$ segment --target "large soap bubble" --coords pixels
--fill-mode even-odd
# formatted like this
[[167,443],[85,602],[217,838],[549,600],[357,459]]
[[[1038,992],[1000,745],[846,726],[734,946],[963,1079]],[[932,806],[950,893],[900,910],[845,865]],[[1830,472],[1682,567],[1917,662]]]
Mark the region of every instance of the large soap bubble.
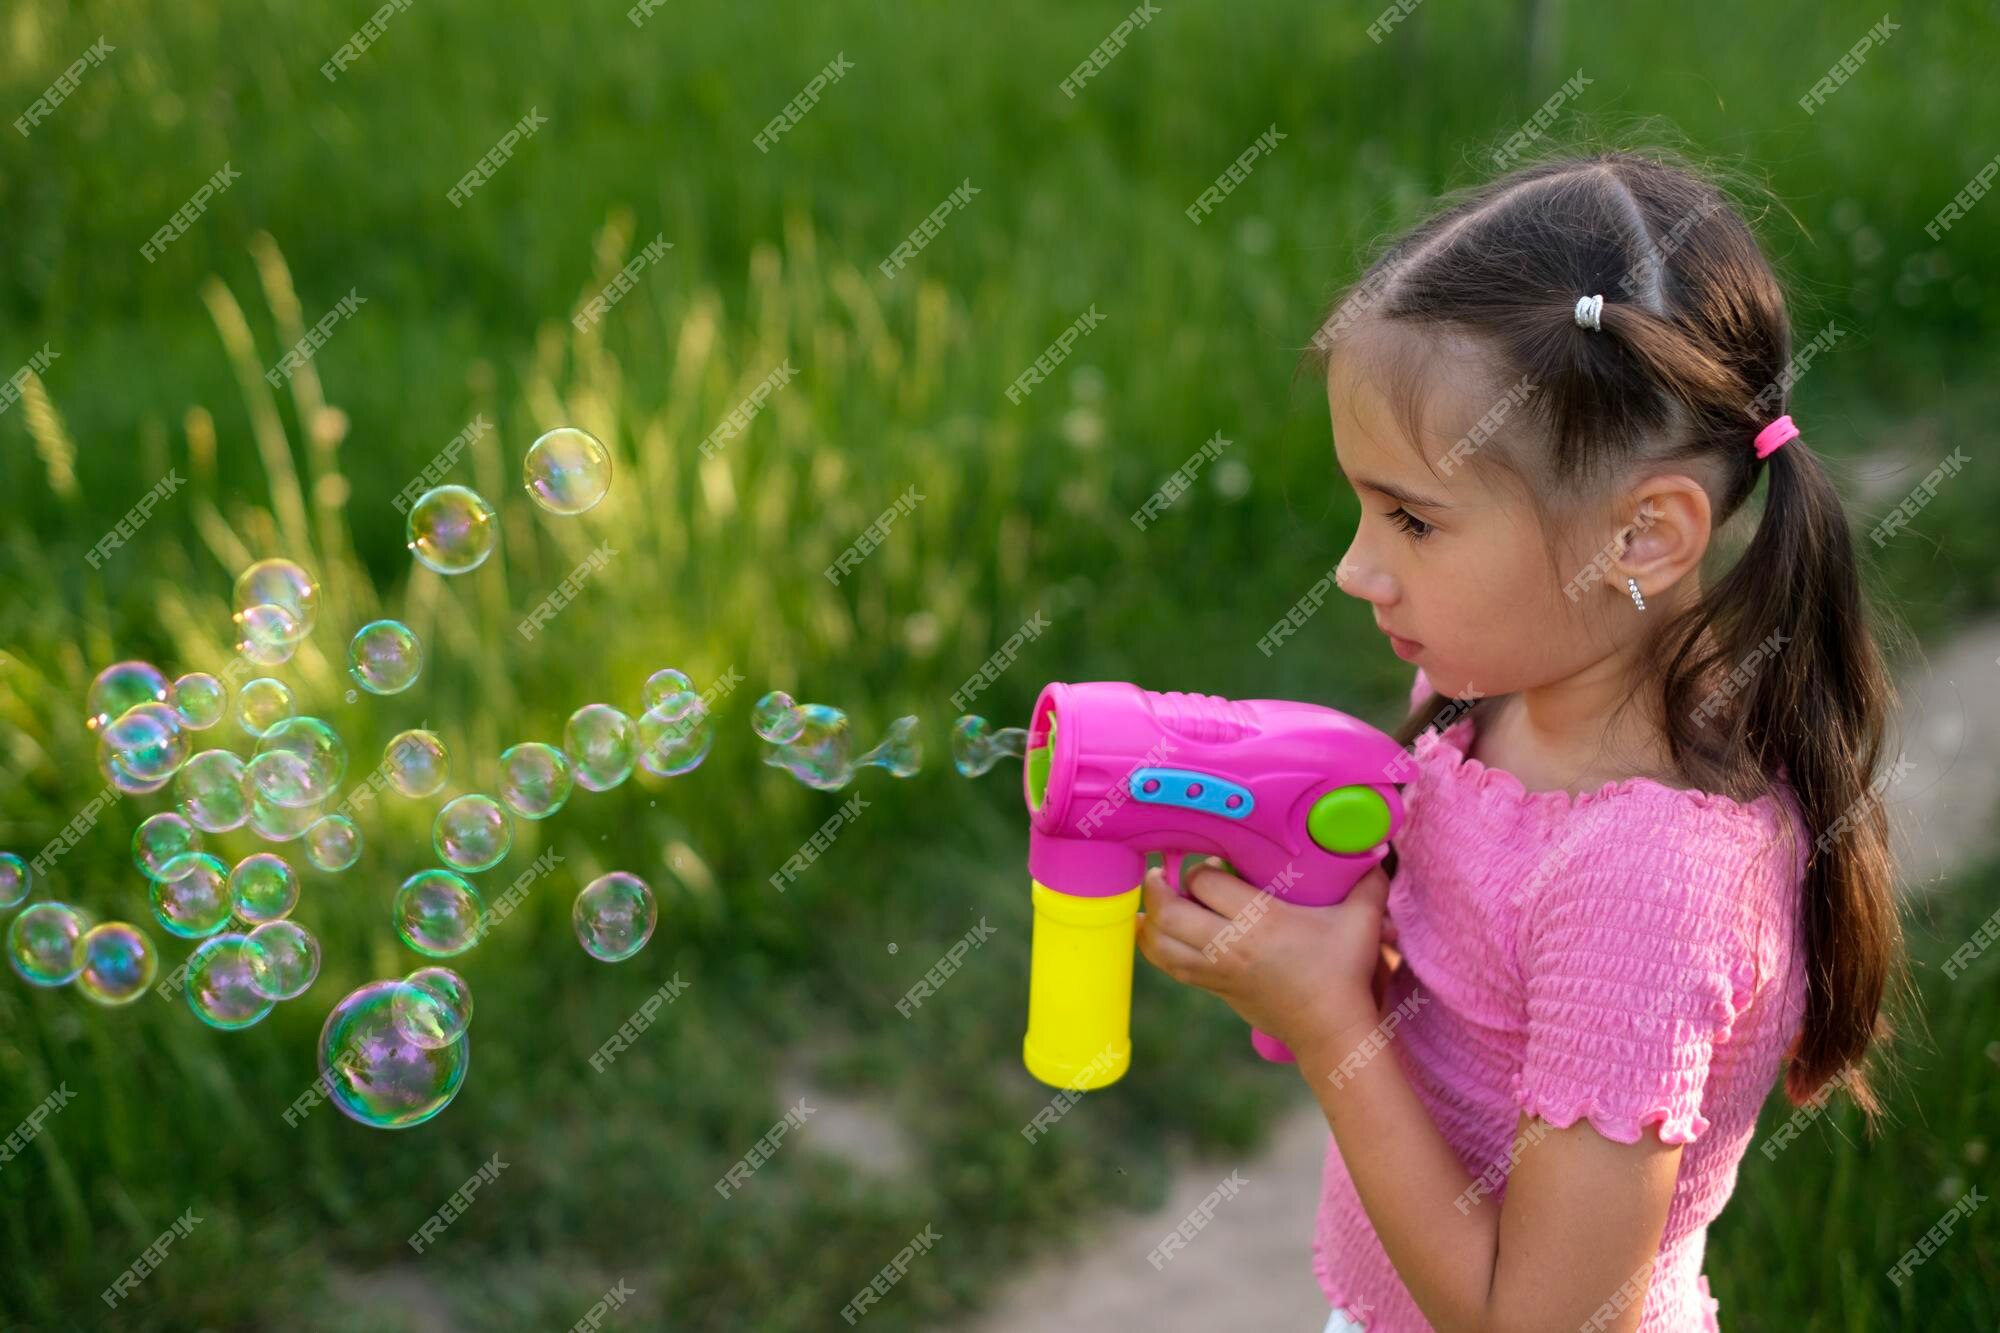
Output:
[[648,885],[638,877],[624,872],[612,872],[595,879],[579,893],[573,905],[573,928],[582,947],[594,958],[607,962],[623,961],[640,951],[650,939],[657,921],[657,903]]
[[86,722],[92,731],[100,730],[138,704],[147,702],[166,703],[173,695],[165,675],[149,663],[134,660],[117,663],[107,667],[93,680],[86,697]]
[[469,1035],[463,1034],[441,1047],[429,1048],[405,1035],[395,1020],[397,998],[411,983],[390,979],[371,982],[350,993],[330,1012],[321,1034],[318,1056],[322,1084],[336,1108],[363,1126],[388,1129],[409,1128],[431,1119],[449,1104],[463,1084],[469,1064]]
[[484,499],[468,488],[452,484],[428,491],[413,504],[406,522],[407,545],[420,563],[439,574],[452,575],[467,573],[482,565],[494,549],[497,529],[494,511]]
[[255,562],[239,575],[233,591],[233,611],[238,617],[258,607],[275,607],[285,611],[295,626],[294,645],[310,632],[316,623],[319,589],[310,574],[296,563],[281,557]]
[[558,515],[578,515],[594,507],[608,491],[612,472],[611,456],[602,443],[589,433],[574,427],[561,427],[543,434],[530,445],[524,460],[524,484],[530,496],[542,508]]
[[487,910],[481,897],[464,878],[449,871],[432,869],[412,874],[399,888],[392,907],[392,922],[400,938],[411,948],[429,957],[450,957],[465,952],[480,940],[487,922]]
[[252,1026],[268,1015],[275,1003],[256,989],[247,936],[230,931],[204,940],[189,957],[184,982],[184,994],[190,1010],[205,1024],[223,1030],[235,1030]]

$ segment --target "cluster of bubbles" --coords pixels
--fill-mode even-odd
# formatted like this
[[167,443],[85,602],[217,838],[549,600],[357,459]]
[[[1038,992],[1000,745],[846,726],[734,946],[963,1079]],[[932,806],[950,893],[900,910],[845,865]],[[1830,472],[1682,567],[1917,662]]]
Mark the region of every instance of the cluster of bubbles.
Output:
[[298,565],[285,559],[270,559],[253,563],[237,578],[233,600],[237,650],[249,661],[269,668],[289,662],[317,622],[318,588],[314,580]]
[[[498,529],[496,511],[488,501],[468,487],[454,484],[435,487],[421,495],[411,507],[406,521],[406,544],[418,563],[447,577],[468,573],[482,566],[495,548]],[[609,491],[612,471],[611,453],[592,434],[574,427],[559,427],[540,436],[530,446],[523,461],[523,485],[530,498],[545,511],[565,517],[581,514],[596,506]]]
[[[171,786],[172,808],[142,820],[130,846],[155,923],[170,936],[198,942],[176,981],[194,1015],[213,1028],[236,1029],[259,1022],[277,1002],[303,995],[319,973],[320,948],[310,931],[290,918],[300,899],[300,879],[290,862],[272,851],[253,852],[230,865],[204,847],[204,836],[246,828],[270,843],[302,839],[307,860],[323,871],[345,870],[360,857],[361,835],[346,813],[322,813],[347,771],[347,748],[327,722],[298,713],[289,687],[269,676],[245,682],[232,700],[223,680],[201,671],[171,679],[149,662],[116,662],[95,676],[85,695],[85,724],[97,736],[99,766],[119,792],[143,796]],[[154,982],[160,959],[147,932],[127,922],[96,923],[84,909],[45,900],[26,906],[7,928],[7,953],[14,970],[33,985],[53,987],[71,984],[99,1004],[127,1004]],[[317,623],[320,589],[309,574],[291,560],[269,559],[249,565],[234,583],[231,624],[238,652],[250,663],[271,668],[289,662]],[[0,909],[18,907],[29,898],[30,870],[12,853],[0,854]],[[231,716],[252,743],[248,756],[223,748],[199,748],[206,733]]]
[[822,704],[798,704],[786,693],[775,691],[762,696],[753,707],[752,728],[768,745],[764,763],[783,769],[810,788],[835,791],[846,786],[862,767],[880,767],[899,779],[915,775],[921,767],[922,749],[917,716],[901,716],[891,723],[882,741],[858,757],[853,756],[850,720],[842,709]]
[[24,981],[38,987],[58,987],[73,983],[90,1000],[109,1007],[135,1000],[153,984],[159,957],[146,933],[125,922],[96,923],[85,910],[55,901],[40,901],[25,907],[8,926],[5,949],[11,966]]
[[[313,986],[321,964],[319,941],[291,917],[301,901],[301,878],[284,855],[258,850],[230,864],[204,847],[204,836],[246,828],[270,843],[300,842],[311,865],[335,873],[356,864],[361,834],[346,813],[324,811],[348,772],[347,746],[327,722],[300,712],[288,686],[269,675],[243,684],[232,701],[221,679],[198,671],[173,679],[139,661],[111,665],[90,685],[86,721],[98,738],[100,767],[120,791],[142,795],[173,783],[173,808],[144,820],[131,842],[156,923],[171,936],[196,941],[181,983],[190,1010],[215,1029],[246,1028]],[[455,958],[479,944],[495,918],[469,876],[497,867],[512,851],[514,819],[544,820],[562,810],[576,788],[598,793],[622,785],[638,768],[658,777],[684,776],[705,762],[715,739],[710,705],[685,672],[667,666],[646,678],[634,713],[610,703],[588,703],[567,717],[560,744],[524,741],[500,753],[496,794],[459,794],[435,812],[430,846],[442,866],[412,873],[396,891],[390,917],[398,938],[428,961]],[[326,1018],[317,1054],[325,1088],[341,1111],[364,1125],[397,1129],[430,1120],[454,1098],[468,1071],[472,993],[457,971],[431,961],[403,978],[370,981],[345,995]],[[159,960],[145,931],[120,921],[100,925],[76,906],[40,901],[19,912],[5,935],[10,964],[36,986],[75,985],[100,1004],[128,1003],[153,983]],[[845,712],[772,691],[754,704],[752,724],[770,763],[814,789],[839,790],[870,766],[904,779],[918,773],[923,755],[916,716],[897,717],[878,743],[858,756]],[[236,582],[232,620],[238,652],[257,666],[289,663],[317,623],[320,590],[303,568],[283,559],[256,562]],[[409,511],[406,537],[416,561],[441,575],[470,573],[491,557],[498,531],[495,508],[469,488],[449,484],[427,491]],[[570,917],[578,943],[592,959],[615,964],[643,951],[658,926],[658,900],[640,876],[618,870],[594,878],[575,895]],[[549,514],[580,515],[602,502],[611,484],[610,453],[589,433],[565,426],[537,438],[523,461],[523,488]],[[348,672],[360,689],[381,697],[409,691],[425,667],[423,645],[407,625],[383,618],[364,625],[348,641]],[[385,746],[379,780],[412,800],[441,793],[453,772],[450,753],[435,732],[406,729]],[[1024,753],[1026,732],[966,715],[952,727],[952,762],[967,777]],[[0,910],[29,900],[30,870],[17,855],[0,853]],[[197,735],[231,717],[252,743],[248,754],[198,746]]]
[[[319,944],[305,928],[285,918],[297,901],[297,880],[278,858],[259,853],[228,872],[216,858],[196,850],[199,834],[173,814],[164,813],[148,819],[134,839],[134,857],[152,881],[155,917],[172,935],[200,939],[182,975],[181,989],[192,1012],[205,1024],[227,1030],[250,1026],[263,1018],[278,1001],[302,996],[318,975]],[[91,1001],[109,1006],[131,1003],[153,985],[160,959],[150,937],[137,926],[121,921],[97,923],[87,911],[55,900],[28,904],[7,927],[6,952],[12,969],[28,984],[49,988],[73,985]],[[0,854],[0,907],[18,907],[30,894],[29,870],[14,853]],[[223,931],[233,918],[249,930]]]
[[[188,1005],[203,1022],[220,1029],[246,1028],[311,987],[320,968],[320,944],[291,917],[300,900],[300,878],[290,862],[272,850],[253,852],[231,865],[204,848],[204,836],[246,828],[273,844],[301,840],[307,860],[322,871],[345,871],[359,859],[362,835],[347,813],[323,811],[348,771],[347,746],[325,720],[300,714],[289,686],[269,675],[241,684],[233,703],[222,680],[200,671],[171,680],[150,663],[129,660],[105,668],[88,688],[85,714],[105,777],[122,793],[144,796],[173,784],[173,808],[143,820],[131,842],[154,918],[170,935],[197,942],[181,979]],[[512,847],[511,818],[543,819],[560,810],[576,784],[603,791],[623,781],[637,764],[664,776],[692,771],[713,741],[706,706],[683,672],[668,669],[648,680],[638,721],[605,704],[580,709],[564,736],[572,754],[539,741],[516,745],[501,755],[501,799],[473,793],[450,801],[436,814],[431,844],[447,868],[411,875],[396,895],[393,923],[406,944],[431,957],[449,957],[476,944],[489,921],[484,903],[463,875],[498,865]],[[433,965],[398,981],[373,982],[346,996],[327,1019],[319,1058],[337,1105],[362,1123],[394,1127],[420,1123],[442,1109],[463,1081],[472,997],[461,976]],[[49,900],[24,906],[5,932],[7,955],[16,972],[36,986],[76,985],[101,1004],[129,1003],[154,982],[159,958],[144,930],[122,922],[97,923],[81,908]],[[286,559],[256,561],[236,579],[232,601],[232,642],[246,662],[272,669],[290,662],[318,623],[319,586],[303,568]],[[493,506],[465,486],[439,486],[421,497],[408,514],[407,543],[420,564],[448,576],[475,570],[490,556],[498,533]],[[590,433],[566,426],[536,438],[523,460],[523,488],[548,513],[576,516],[596,506],[610,489],[611,455]],[[644,882],[622,873],[602,877],[578,895],[575,916],[578,938],[592,956],[611,961],[631,957],[649,940],[658,912]],[[383,618],[362,626],[348,642],[348,669],[356,685],[373,695],[396,695],[413,687],[424,669],[423,644],[407,625]],[[443,789],[452,767],[443,741],[425,729],[398,734],[385,749],[382,778],[405,796],[422,799]],[[31,868],[12,852],[0,854],[0,911],[21,908],[31,898]],[[230,717],[253,744],[249,754],[199,746],[196,737]]]
[[[456,796],[439,808],[432,823],[432,849],[441,866],[416,872],[402,882],[392,902],[391,922],[400,940],[429,958],[451,958],[470,950],[482,939],[492,919],[484,897],[467,877],[494,868],[512,851],[514,819],[543,820],[561,811],[576,787],[595,792],[616,788],[640,767],[659,776],[678,776],[699,767],[712,746],[714,729],[708,706],[685,672],[668,666],[653,673],[642,686],[638,719],[609,703],[586,704],[568,717],[561,746],[533,740],[511,746],[499,756],[498,796],[475,792]],[[614,962],[634,955],[650,940],[658,912],[650,889],[639,878],[620,872],[596,879],[578,895],[572,917],[580,944],[592,957]],[[405,731],[388,744],[384,764],[387,782],[408,797],[429,796],[444,787],[451,764],[444,744],[429,731]],[[552,493],[575,496],[550,474]]]

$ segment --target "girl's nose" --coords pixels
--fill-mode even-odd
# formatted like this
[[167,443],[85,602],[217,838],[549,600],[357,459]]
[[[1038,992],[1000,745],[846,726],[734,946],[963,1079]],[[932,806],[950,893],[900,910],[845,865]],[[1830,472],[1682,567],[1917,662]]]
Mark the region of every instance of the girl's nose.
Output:
[[1359,539],[1342,557],[1338,567],[1337,581],[1340,587],[1349,594],[1372,605],[1385,607],[1395,603],[1397,592],[1394,578],[1366,559],[1359,549]]

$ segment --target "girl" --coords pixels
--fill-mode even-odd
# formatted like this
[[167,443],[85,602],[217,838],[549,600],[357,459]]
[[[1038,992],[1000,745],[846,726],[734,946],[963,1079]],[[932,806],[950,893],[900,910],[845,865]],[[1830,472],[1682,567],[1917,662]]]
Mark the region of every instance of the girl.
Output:
[[[1719,1329],[1702,1266],[1707,1227],[1725,1205],[1780,1063],[1794,1104],[1841,1085],[1872,1122],[1881,1108],[1862,1067],[1903,964],[1883,814],[1872,782],[1892,691],[1867,621],[1851,537],[1836,490],[1784,411],[1792,376],[1784,295],[1748,228],[1718,187],[1667,154],[1610,153],[1535,163],[1454,196],[1374,263],[1313,340],[1326,374],[1336,458],[1363,511],[1338,575],[1415,672],[1404,790],[1410,818],[1389,862],[1333,909],[1276,903],[1212,960],[1203,950],[1261,892],[1212,863],[1187,876],[1185,899],[1149,874],[1139,947],[1173,978],[1217,992],[1249,1023],[1289,1044],[1332,1129],[1313,1251],[1333,1330],[1681,1333]],[[1715,538],[1766,477],[1766,497],[1745,550],[1718,560]]]

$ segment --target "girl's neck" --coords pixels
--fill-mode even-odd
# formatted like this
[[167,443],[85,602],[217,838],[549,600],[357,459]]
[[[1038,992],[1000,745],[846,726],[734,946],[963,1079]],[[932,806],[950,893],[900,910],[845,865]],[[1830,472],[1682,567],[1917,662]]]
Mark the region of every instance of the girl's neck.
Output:
[[1612,654],[1561,680],[1536,686],[1499,698],[1475,730],[1475,752],[1481,762],[1508,770],[1530,790],[1566,790],[1575,795],[1595,790],[1607,782],[1641,775],[1674,787],[1686,785],[1668,758],[1662,726],[1644,692],[1627,700],[1633,664],[1625,654]]

